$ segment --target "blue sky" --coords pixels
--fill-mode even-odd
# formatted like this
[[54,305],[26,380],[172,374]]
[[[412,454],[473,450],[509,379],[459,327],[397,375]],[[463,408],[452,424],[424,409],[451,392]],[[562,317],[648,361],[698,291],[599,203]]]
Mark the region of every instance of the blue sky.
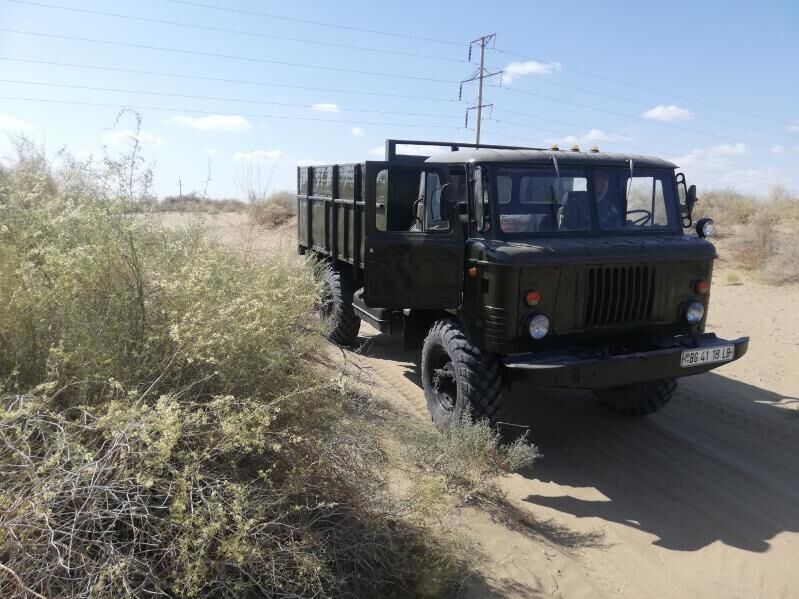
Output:
[[[144,118],[141,140],[147,158],[156,163],[155,190],[160,195],[175,194],[182,178],[184,191],[202,188],[211,162],[210,196],[240,197],[248,180],[270,190],[293,188],[297,162],[343,162],[380,158],[386,137],[472,141],[475,132],[464,127],[464,112],[477,94],[475,85],[464,85],[462,102],[458,102],[459,81],[471,77],[476,66],[466,62],[469,40],[496,31],[496,48],[487,52],[487,65],[506,74],[488,81],[485,101],[495,105],[483,127],[483,142],[528,145],[598,145],[601,150],[651,154],[675,160],[699,188],[732,187],[745,192],[765,193],[775,183],[799,192],[799,4],[790,1],[742,2],[471,2],[260,2],[244,0],[142,0],[138,2],[80,0],[0,1],[0,131],[28,133],[54,152],[66,144],[77,156],[98,155],[104,145],[113,153],[130,142],[131,118],[112,127],[119,108],[135,106]],[[356,29],[401,34],[385,35]]]

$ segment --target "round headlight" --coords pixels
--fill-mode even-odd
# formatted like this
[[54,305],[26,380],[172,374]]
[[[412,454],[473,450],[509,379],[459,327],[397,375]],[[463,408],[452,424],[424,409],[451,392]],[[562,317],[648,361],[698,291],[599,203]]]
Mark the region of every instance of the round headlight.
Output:
[[550,320],[546,315],[538,314],[531,318],[528,325],[529,332],[532,338],[538,340],[543,338],[548,334],[550,327]]
[[704,316],[705,311],[704,306],[701,302],[694,301],[689,304],[686,309],[685,315],[686,321],[690,324],[696,324],[700,322]]
[[710,218],[701,218],[697,223],[696,229],[699,236],[703,238],[710,237],[714,236],[716,231],[716,226],[714,220]]

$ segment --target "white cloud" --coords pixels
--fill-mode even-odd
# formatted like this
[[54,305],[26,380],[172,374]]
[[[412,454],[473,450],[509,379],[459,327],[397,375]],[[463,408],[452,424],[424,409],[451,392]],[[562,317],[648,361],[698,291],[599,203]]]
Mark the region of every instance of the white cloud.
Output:
[[219,153],[219,150],[215,148],[208,148],[207,147],[206,152],[208,155],[215,155]]
[[712,147],[707,150],[708,155],[734,156],[743,155],[747,153],[747,146],[743,143],[738,143],[734,144],[724,144]]
[[377,156],[381,158],[385,157],[385,146],[381,144],[381,145],[376,146],[369,149],[368,152],[370,155]]
[[561,70],[562,66],[559,62],[548,63],[532,60],[524,62],[512,62],[505,66],[503,70],[503,81],[509,83],[515,78],[527,75],[547,75],[557,71]]
[[249,152],[238,152],[234,154],[233,159],[238,162],[270,162],[291,159],[279,149],[274,150],[256,150]]
[[566,147],[576,144],[580,146],[587,146],[602,143],[600,142],[613,143],[622,143],[631,141],[635,138],[619,134],[606,132],[600,129],[593,128],[581,135],[571,135],[560,138],[551,138],[544,140],[548,144],[556,144],[565,148]]
[[[137,132],[130,130],[119,130],[106,134],[103,139],[104,144],[117,149],[127,148],[131,146],[137,138]],[[155,148],[163,145],[163,139],[159,136],[154,135],[141,131],[138,135],[138,139],[139,145],[143,148]]]
[[779,169],[771,168],[761,168],[757,169],[747,169],[729,170],[719,177],[718,182],[718,186],[725,187],[731,187],[742,193],[749,193],[757,195],[763,195],[766,190],[775,185],[785,185],[790,188],[792,187],[789,179]]
[[353,127],[351,131],[353,136],[357,137],[361,137],[365,135],[365,132],[363,128],[357,127]]
[[297,161],[297,166],[313,166],[322,165],[327,163],[323,161],[311,159],[301,159]]
[[786,154],[791,153],[789,154],[799,153],[799,145],[795,146],[787,146],[779,144],[772,147],[770,151],[774,154]]
[[311,106],[311,110],[318,112],[339,113],[340,109],[336,104],[328,103],[318,103]]
[[643,117],[647,119],[666,122],[671,121],[681,121],[693,119],[694,114],[691,110],[674,105],[659,105],[643,113]]
[[246,131],[252,128],[251,123],[241,116],[233,115],[212,115],[201,117],[193,117],[180,115],[169,118],[168,122],[200,130],[207,130],[231,132],[239,132]]
[[[799,182],[793,174],[776,167],[749,168],[736,162],[739,157],[748,155],[750,151],[744,143],[718,145],[704,148],[697,148],[685,155],[671,158],[687,176],[691,183],[697,184],[700,189],[724,188],[728,187],[742,193],[763,195],[770,186],[781,184],[790,189],[797,189]],[[792,152],[792,147],[780,146],[787,152]]]
[[787,131],[795,133],[799,133],[799,122],[795,123],[793,123],[789,125],[788,124]]
[[33,129],[33,126],[29,123],[6,114],[0,114],[0,131],[12,132],[13,131],[19,132],[24,131],[29,131]]

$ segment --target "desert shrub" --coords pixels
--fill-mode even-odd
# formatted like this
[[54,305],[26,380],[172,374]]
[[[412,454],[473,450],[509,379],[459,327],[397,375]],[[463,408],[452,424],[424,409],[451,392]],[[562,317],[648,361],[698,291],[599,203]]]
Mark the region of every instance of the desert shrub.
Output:
[[738,240],[733,244],[732,253],[735,263],[744,268],[751,270],[763,268],[768,260],[773,256],[776,248],[777,236],[776,228],[777,218],[776,214],[770,210],[761,210],[755,215]]
[[760,279],[769,284],[779,285],[789,283],[799,283],[799,239],[793,235],[784,235],[779,237],[775,243],[775,249],[769,260],[766,261],[764,269],[760,274]]
[[702,192],[694,211],[696,216],[710,216],[723,226],[729,227],[733,225],[748,224],[754,217],[761,202],[753,196],[744,195],[729,189],[723,190],[710,190]]
[[724,283],[728,285],[738,285],[741,283],[741,279],[739,275],[732,271],[727,271],[724,276]]
[[252,204],[250,211],[251,219],[257,224],[269,228],[276,227],[286,223],[296,215],[296,198],[291,192],[283,191],[272,193],[263,200],[258,201]]
[[160,212],[178,212],[182,213],[191,212],[197,212],[215,214],[226,212],[241,212],[247,209],[247,204],[241,201],[234,199],[216,199],[205,197],[195,192],[191,192],[182,196],[167,196],[160,202],[156,203],[153,207],[154,210]]
[[254,259],[251,253],[216,245],[198,225],[181,230],[165,230],[146,214],[130,215],[128,201],[116,202],[92,171],[74,163],[55,173],[35,154],[6,170],[0,189],[0,437],[0,590],[1,596],[94,597],[120,596],[241,597],[407,596],[442,593],[458,570],[460,561],[444,538],[398,515],[385,480],[386,455],[362,417],[362,404],[325,364],[312,311],[315,285],[308,269],[291,258],[271,254],[268,260]]
[[783,186],[773,186],[765,197],[746,196],[729,190],[704,192],[697,209],[698,214],[711,216],[722,224],[721,248],[723,257],[730,259],[733,266],[754,272],[761,281],[771,284],[781,284],[799,281],[799,252],[795,241],[799,223],[799,198],[793,197]]
[[527,436],[519,437],[504,445],[498,431],[485,420],[472,422],[468,415],[464,415],[460,420],[438,432],[427,426],[412,427],[404,434],[408,459],[425,473],[428,487],[438,488],[466,499],[475,494],[493,492],[493,486],[502,475],[532,466],[540,456],[537,448],[528,441]]

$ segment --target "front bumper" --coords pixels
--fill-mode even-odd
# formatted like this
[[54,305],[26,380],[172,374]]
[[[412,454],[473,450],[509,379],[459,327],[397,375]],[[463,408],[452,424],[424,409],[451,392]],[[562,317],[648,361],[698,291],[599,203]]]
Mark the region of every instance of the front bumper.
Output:
[[[734,340],[721,339],[712,333],[697,335],[687,335],[669,340],[669,344],[649,351],[635,352],[599,358],[594,357],[586,358],[577,356],[570,352],[510,354],[504,358],[504,364],[513,380],[523,380],[543,386],[591,389],[607,388],[663,379],[696,375],[737,360],[745,354],[748,348],[749,338],[745,337]],[[730,344],[734,345],[734,356],[732,360],[689,367],[681,367],[681,353],[688,349],[701,349]]]

